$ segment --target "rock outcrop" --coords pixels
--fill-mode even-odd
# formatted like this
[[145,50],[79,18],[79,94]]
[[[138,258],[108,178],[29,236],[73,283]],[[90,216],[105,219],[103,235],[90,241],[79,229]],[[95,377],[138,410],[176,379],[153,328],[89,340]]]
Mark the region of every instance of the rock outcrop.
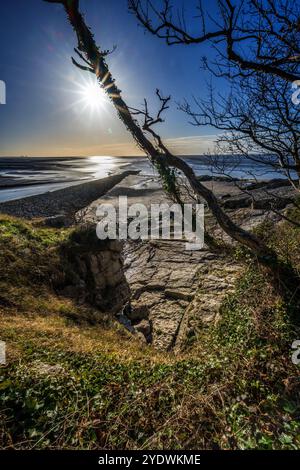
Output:
[[198,251],[186,251],[184,242],[170,240],[161,240],[144,242],[127,242],[124,247],[125,273],[131,292],[131,302],[126,314],[134,328],[145,335],[146,339],[156,348],[162,350],[170,350],[175,347],[178,352],[184,345],[186,337],[190,336],[192,327],[195,331],[202,325],[215,320],[224,297],[230,291],[239,272],[241,266],[234,262],[229,263],[227,258],[206,248]]
[[199,267],[198,276],[199,282],[196,294],[183,315],[178,331],[174,347],[174,352],[179,352],[192,342],[197,339],[197,335],[200,329],[218,321],[220,314],[220,308],[226,296],[234,292],[236,281],[243,267],[234,261],[230,261],[226,258],[219,257],[211,263],[203,264]]
[[122,244],[116,240],[101,241],[96,239],[96,234],[92,231],[93,242],[89,244],[89,240],[75,242],[70,246],[66,247],[63,254],[66,260],[64,287],[57,292],[62,295],[74,298],[81,303],[87,303],[96,307],[101,311],[108,313],[116,314],[121,311],[130,298],[130,290],[123,272]]
[[264,210],[268,211],[274,209],[278,211],[283,209],[294,201],[298,194],[291,185],[286,183],[286,181],[282,182],[277,180],[273,180],[269,184],[265,183],[264,185],[258,183],[247,186],[241,194],[237,195],[223,195],[221,199],[221,203],[225,209],[235,210],[242,208],[250,208],[258,210]]
[[[240,264],[220,251],[213,251],[207,247],[199,251],[186,251],[184,242],[173,240],[150,240],[148,241],[125,241],[123,251],[125,276],[131,292],[130,299],[122,310],[118,314],[118,318],[121,323],[144,342],[151,343],[156,349],[180,351],[196,337],[200,328],[218,319],[220,307],[226,295],[232,291],[241,270]],[[234,220],[243,227],[251,230],[265,220],[279,221],[281,215],[265,208],[276,207],[285,207],[295,195],[295,191],[286,186],[286,182],[278,180],[261,185],[248,181],[238,182],[243,185],[245,191],[241,191],[238,187],[226,178],[204,177],[203,180],[208,187],[213,186],[214,192]],[[88,216],[90,220],[97,222],[96,211],[98,203],[109,202],[118,210],[118,197],[126,195],[130,204],[143,202],[149,210],[152,203],[170,202],[159,186],[149,182],[149,176],[130,176],[102,198],[92,204]],[[221,243],[229,244],[233,247],[235,243],[225,234],[210,215],[206,213],[206,231]]]

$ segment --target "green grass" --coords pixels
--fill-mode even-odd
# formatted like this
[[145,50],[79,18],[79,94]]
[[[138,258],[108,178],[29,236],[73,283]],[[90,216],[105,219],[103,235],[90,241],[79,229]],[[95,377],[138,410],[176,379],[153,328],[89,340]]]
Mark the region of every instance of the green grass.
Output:
[[[15,219],[0,218],[0,273],[2,286],[0,299],[1,321],[1,339],[7,341],[8,365],[0,369],[0,442],[2,448],[67,449],[254,449],[300,449],[300,425],[299,366],[293,365],[291,359],[293,341],[300,338],[300,333],[290,320],[290,304],[279,295],[269,281],[267,274],[248,257],[245,261],[245,271],[233,294],[223,303],[221,320],[216,326],[204,329],[182,355],[161,354],[150,347],[143,346],[112,320],[104,317],[97,324],[77,323],[81,315],[86,321],[93,317],[93,307],[75,305],[69,300],[57,297],[48,279],[62,274],[61,249],[85,244],[85,236],[73,232],[39,228]],[[284,224],[276,229],[263,230],[266,237],[281,257],[299,268],[299,250],[300,231]]]

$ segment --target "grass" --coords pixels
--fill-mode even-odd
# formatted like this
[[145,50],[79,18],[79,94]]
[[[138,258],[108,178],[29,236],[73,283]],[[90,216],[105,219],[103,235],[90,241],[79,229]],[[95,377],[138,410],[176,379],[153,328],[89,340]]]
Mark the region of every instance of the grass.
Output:
[[[85,238],[69,230],[44,229],[16,219],[0,216],[1,339],[6,341],[8,353],[7,366],[0,369],[0,443],[2,448],[27,449],[212,449],[300,449],[300,424],[299,367],[291,362],[291,344],[300,334],[290,318],[291,305],[278,294],[263,271],[249,258],[245,258],[245,271],[233,294],[223,303],[221,320],[215,327],[205,328],[181,355],[161,354],[150,347],[143,346],[107,316],[99,317],[91,306],[79,305],[56,295],[53,286],[58,279],[63,279],[62,250],[84,243]],[[296,270],[300,265],[300,231],[286,224],[276,227],[263,227],[264,235],[282,259],[293,263]]]

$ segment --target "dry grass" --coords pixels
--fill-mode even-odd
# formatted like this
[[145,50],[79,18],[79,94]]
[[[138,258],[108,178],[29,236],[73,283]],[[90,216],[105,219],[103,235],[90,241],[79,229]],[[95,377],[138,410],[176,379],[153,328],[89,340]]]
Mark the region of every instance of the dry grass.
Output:
[[[54,293],[51,278],[62,275],[60,251],[72,233],[40,228],[16,219],[0,216],[0,305],[1,339],[7,341],[8,363],[0,372],[0,444],[2,448],[51,449],[200,449],[220,448],[227,449],[294,449],[300,447],[300,425],[299,368],[291,363],[291,344],[300,334],[290,319],[290,306],[273,288],[264,273],[247,257],[244,274],[236,288],[236,292],[226,299],[222,308],[222,319],[216,327],[204,329],[197,340],[182,355],[162,354],[138,342],[109,317],[86,305],[79,305]],[[266,235],[283,259],[299,260],[300,232],[284,225]]]
[[16,314],[9,315],[0,313],[1,331],[1,337],[7,344],[7,362],[10,364],[17,360],[21,359],[28,343],[34,344],[37,350],[45,348],[56,350],[63,349],[65,352],[86,355],[97,354],[101,353],[120,361],[127,362],[138,360],[147,360],[151,359],[151,363],[162,363],[170,364],[174,362],[174,356],[167,354],[161,354],[142,343],[133,336],[117,323],[112,323],[108,328],[101,325],[90,326],[87,322],[85,325],[77,325],[62,316],[52,315],[46,317],[35,314],[21,315]]

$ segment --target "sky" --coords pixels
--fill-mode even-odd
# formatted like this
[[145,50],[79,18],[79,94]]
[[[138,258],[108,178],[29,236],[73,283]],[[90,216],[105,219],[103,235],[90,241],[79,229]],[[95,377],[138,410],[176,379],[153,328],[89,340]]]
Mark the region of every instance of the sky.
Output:
[[[119,120],[115,111],[101,90],[95,100],[92,76],[76,68],[70,61],[76,41],[75,35],[66,19],[65,13],[61,5],[52,5],[41,0],[11,0],[0,3],[0,80],[6,83],[6,105],[0,105],[0,156],[87,156],[101,155],[124,156],[141,154],[128,132]],[[156,109],[155,91],[158,87],[164,94],[172,96],[171,106],[165,117],[165,123],[160,125],[160,133],[171,150],[179,155],[201,154],[212,148],[215,137],[214,129],[194,127],[190,124],[186,115],[177,109],[177,103],[186,98],[205,96],[208,76],[201,68],[201,57],[212,54],[208,45],[168,47],[164,42],[148,34],[138,25],[135,17],[128,12],[127,0],[81,0],[80,7],[95,36],[97,43],[104,49],[110,49],[116,44],[116,51],[108,57],[107,61],[122,93],[129,106],[139,107],[146,97],[152,109]],[[175,6],[186,5],[190,12],[193,0],[173,0]],[[210,10],[214,8],[215,0],[210,0]],[[195,18],[192,27],[197,26]]]

